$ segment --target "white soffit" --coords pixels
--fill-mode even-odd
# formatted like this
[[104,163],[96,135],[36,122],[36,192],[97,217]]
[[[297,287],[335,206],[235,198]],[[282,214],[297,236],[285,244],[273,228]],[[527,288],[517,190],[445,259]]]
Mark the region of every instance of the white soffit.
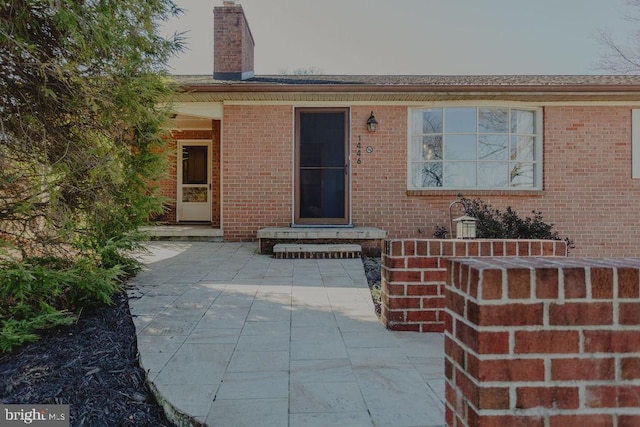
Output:
[[222,119],[223,115],[223,102],[177,102],[171,104],[173,112],[180,114],[203,118],[214,119]]

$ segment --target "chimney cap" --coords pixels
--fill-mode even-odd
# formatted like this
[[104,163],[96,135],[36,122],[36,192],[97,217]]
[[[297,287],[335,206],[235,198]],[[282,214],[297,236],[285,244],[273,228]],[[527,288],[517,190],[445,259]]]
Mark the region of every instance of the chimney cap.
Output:
[[236,0],[224,0],[223,2],[223,6],[236,6]]

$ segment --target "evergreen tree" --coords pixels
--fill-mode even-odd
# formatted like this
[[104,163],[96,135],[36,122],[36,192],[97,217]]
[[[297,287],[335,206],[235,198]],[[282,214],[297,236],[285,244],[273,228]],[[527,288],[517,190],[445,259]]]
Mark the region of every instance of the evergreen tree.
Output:
[[162,210],[162,200],[150,185],[164,171],[162,127],[167,117],[173,89],[164,69],[169,58],[182,48],[179,34],[167,40],[159,35],[158,24],[181,11],[170,0],[0,0],[0,350],[9,350],[21,343],[38,339],[33,331],[70,322],[83,307],[110,302],[113,295],[122,290],[122,278],[137,266],[124,250],[136,246],[135,231],[152,214]]
[[146,186],[160,170],[161,126],[167,115],[164,106],[171,89],[163,70],[169,57],[182,47],[179,36],[166,40],[159,35],[158,23],[180,12],[171,0],[13,0],[0,2],[0,238],[4,244],[26,256],[94,250],[136,228],[149,214],[161,209],[160,199]]

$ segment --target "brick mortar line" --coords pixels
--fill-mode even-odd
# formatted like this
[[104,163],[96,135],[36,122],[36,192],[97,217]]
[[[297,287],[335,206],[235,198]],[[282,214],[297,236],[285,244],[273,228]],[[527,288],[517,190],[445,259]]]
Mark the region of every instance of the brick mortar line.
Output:
[[512,381],[481,381],[482,386],[479,388],[494,388],[498,387],[503,388],[507,388],[511,387],[516,388],[526,388],[531,387],[542,388],[571,387],[575,388],[582,387],[615,387],[619,386],[623,387],[630,386],[640,386],[640,380],[624,381],[623,385],[611,380],[597,380],[592,381],[574,380],[551,380],[549,381],[520,381],[516,382]]
[[[474,406],[474,410],[482,416],[503,416],[526,417],[546,418],[558,416],[585,415],[611,415],[615,417],[622,415],[638,415],[638,409],[634,407],[608,408],[589,408],[567,409],[562,409],[542,407],[538,407],[522,409],[518,409],[515,415],[512,409],[499,410],[491,409],[486,409],[478,410]],[[542,415],[540,412],[541,409],[545,411]],[[474,405],[469,404],[470,407]]]

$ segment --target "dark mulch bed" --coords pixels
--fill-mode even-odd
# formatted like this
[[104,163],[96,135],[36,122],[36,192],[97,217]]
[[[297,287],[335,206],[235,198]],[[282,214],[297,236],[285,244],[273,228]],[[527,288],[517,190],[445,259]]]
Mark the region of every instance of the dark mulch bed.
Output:
[[[146,385],[144,372],[138,364],[136,338],[126,296],[122,294],[116,298],[113,306],[83,313],[78,322],[70,327],[44,332],[38,342],[26,345],[11,353],[0,355],[0,402],[4,404],[70,404],[71,426],[150,426],[159,427],[172,425],[166,418]],[[379,293],[380,279],[380,258],[364,257],[363,263],[378,315],[381,309],[375,296]]]
[[377,315],[380,316],[381,312],[380,300],[381,286],[381,257],[363,257],[363,262],[368,284],[372,294],[372,297]]
[[78,322],[72,326],[45,332],[39,341],[22,347],[11,353],[0,355],[0,401],[4,404],[70,404],[71,426],[171,426],[146,385],[144,372],[138,364],[135,331],[131,318],[126,295],[116,297],[114,306],[98,309],[90,313],[83,313]]

